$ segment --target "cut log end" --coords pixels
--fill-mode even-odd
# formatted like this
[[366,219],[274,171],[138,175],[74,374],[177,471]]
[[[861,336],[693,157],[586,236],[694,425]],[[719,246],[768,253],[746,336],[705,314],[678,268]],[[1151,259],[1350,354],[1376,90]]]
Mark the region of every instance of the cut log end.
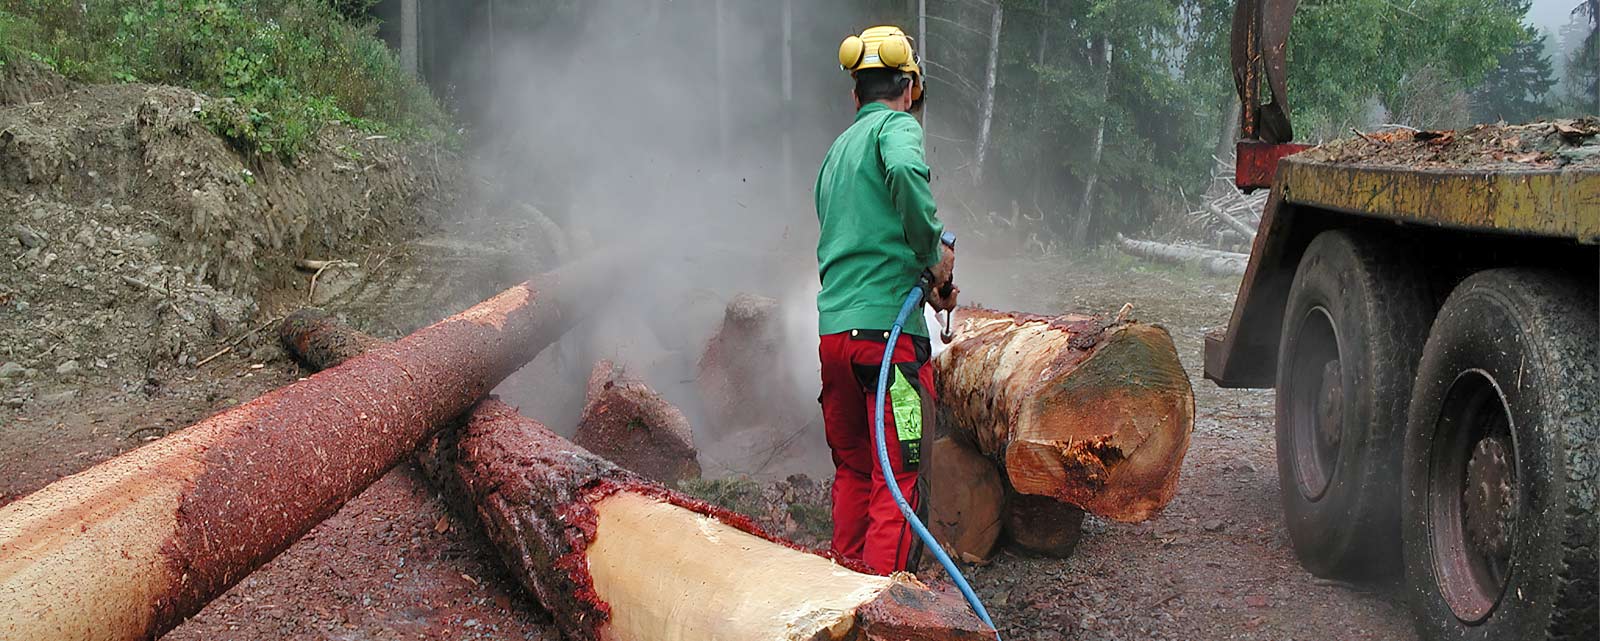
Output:
[[958,559],[970,562],[983,561],[990,557],[1001,532],[1001,514],[1005,498],[1005,489],[997,467],[986,457],[949,437],[943,437],[933,443],[927,471],[929,487],[930,528],[937,539]]
[[1176,492],[1181,463],[1189,443],[1194,413],[1193,391],[1166,330],[1156,326],[1133,324],[1110,330],[1093,352],[1066,378],[1030,397],[1004,458],[1011,483],[1020,493],[1051,496],[1114,520],[1132,522],[1147,520],[1167,504]]
[[1051,497],[1118,521],[1141,521],[1156,513],[1173,497],[1194,421],[1193,391],[1169,335],[1163,328],[1122,320],[1108,321],[1077,315],[1047,317],[965,308],[957,311],[957,339],[936,362],[938,385],[953,431],[1002,465],[1007,479],[1019,493]]

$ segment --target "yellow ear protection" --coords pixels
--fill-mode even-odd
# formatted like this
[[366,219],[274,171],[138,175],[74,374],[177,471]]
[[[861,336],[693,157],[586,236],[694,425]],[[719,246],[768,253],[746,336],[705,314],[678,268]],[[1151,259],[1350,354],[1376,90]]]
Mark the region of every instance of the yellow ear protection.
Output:
[[922,74],[915,54],[912,39],[896,26],[877,26],[868,29],[861,34],[848,36],[839,47],[838,58],[841,68],[854,74],[863,69],[884,68],[897,70],[906,73],[912,81],[911,96],[913,102],[921,101],[923,92]]

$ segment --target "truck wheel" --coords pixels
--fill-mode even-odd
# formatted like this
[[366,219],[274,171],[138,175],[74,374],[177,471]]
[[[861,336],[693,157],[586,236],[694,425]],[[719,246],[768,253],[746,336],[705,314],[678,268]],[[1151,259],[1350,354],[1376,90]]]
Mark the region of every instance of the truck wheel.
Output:
[[1444,305],[1426,343],[1414,391],[1404,448],[1403,536],[1407,591],[1422,636],[1431,641],[1477,639],[1572,640],[1597,638],[1597,491],[1600,487],[1600,461],[1593,448],[1600,439],[1600,343],[1594,286],[1579,286],[1558,273],[1524,269],[1499,269],[1477,273],[1458,286]]
[[1328,231],[1315,238],[1300,261],[1286,305],[1277,371],[1276,434],[1279,483],[1289,537],[1300,562],[1312,573],[1323,577],[1362,578],[1396,573],[1398,567],[1399,445],[1413,376],[1432,310],[1425,278],[1398,247],[1380,240],[1340,231]]

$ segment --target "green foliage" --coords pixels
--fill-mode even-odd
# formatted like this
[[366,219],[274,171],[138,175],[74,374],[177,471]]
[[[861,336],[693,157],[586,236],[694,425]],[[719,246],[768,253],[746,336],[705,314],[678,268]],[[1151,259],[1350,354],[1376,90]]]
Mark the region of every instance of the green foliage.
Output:
[[1525,122],[1541,116],[1547,109],[1546,98],[1555,82],[1550,59],[1544,55],[1546,37],[1537,29],[1530,26],[1525,29],[1524,35],[1500,61],[1499,65],[1486,76],[1484,81],[1474,93],[1474,118],[1482,122],[1493,122],[1501,120],[1514,123]]
[[678,489],[686,494],[723,508],[749,516],[759,514],[762,510],[760,502],[761,486],[758,482],[745,477],[729,477],[720,479],[689,479],[678,482]]
[[[1236,0],[1000,0],[1005,10],[993,123],[994,137],[981,186],[946,188],[941,198],[976,212],[1018,212],[1039,220],[1040,236],[1061,238],[1085,213],[1079,206],[1091,178],[1096,182],[1090,205],[1090,237],[1106,238],[1114,231],[1136,229],[1206,187],[1215,153],[1237,126],[1225,113],[1236,100],[1227,50]],[[1341,136],[1377,102],[1398,113],[1435,123],[1465,123],[1469,112],[1464,90],[1479,83],[1527,35],[1520,22],[1527,8],[1523,0],[1302,0],[1296,13],[1289,48],[1289,100],[1300,139],[1316,141],[1318,132]],[[928,0],[934,98],[930,105],[937,165],[970,168],[976,136],[992,4],[967,0]],[[1100,60],[1099,42],[1109,43],[1113,53],[1109,68]],[[1094,152],[1103,121],[1104,146],[1097,162]]]
[[439,137],[448,120],[427,89],[400,68],[397,60],[375,34],[375,25],[349,21],[343,17],[370,4],[367,0],[111,0],[81,4],[67,0],[0,0],[0,16],[23,17],[39,31],[24,47],[67,77],[90,82],[150,82],[184,86],[222,98],[203,107],[202,120],[243,151],[292,158],[329,122],[345,122],[365,129],[381,128],[403,134]]

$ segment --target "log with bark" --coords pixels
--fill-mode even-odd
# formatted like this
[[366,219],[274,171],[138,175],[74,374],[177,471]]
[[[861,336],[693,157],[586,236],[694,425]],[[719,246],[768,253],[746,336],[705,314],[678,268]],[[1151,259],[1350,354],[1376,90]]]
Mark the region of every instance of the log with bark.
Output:
[[[884,577],[858,571],[763,532],[747,518],[666,489],[572,444],[498,400],[488,399],[476,406],[459,429],[446,430],[420,452],[424,472],[452,496],[466,501],[515,578],[539,600],[569,641],[874,640],[977,641],[997,638],[952,590],[933,590],[907,573]],[[371,342],[348,328],[325,324],[318,331],[342,333],[343,338],[287,341],[291,346],[312,343],[358,346]],[[314,370],[334,363],[306,361]],[[320,357],[339,357],[335,350],[323,350]]]
[[1133,522],[1150,518],[1173,498],[1194,422],[1194,395],[1167,331],[1156,325],[1075,315],[1039,316],[961,307],[954,315],[955,341],[935,361],[940,402],[950,432],[999,463],[1012,487],[1020,493],[1052,497],[1113,520]]
[[743,430],[759,427],[773,428],[801,424],[807,415],[805,408],[796,407],[792,393],[797,387],[788,368],[781,366],[783,362],[780,304],[776,299],[748,294],[740,294],[733,297],[726,306],[722,324],[708,341],[698,362],[696,384],[706,410],[709,433],[720,437]]
[[213,416],[175,434],[58,481],[0,509],[0,639],[151,639],[163,634],[293,543],[401,460],[438,427],[465,410],[564,331],[584,311],[579,305],[598,302],[594,284],[608,276],[608,267],[592,264],[533,280],[389,345],[311,341],[321,353],[370,349],[371,353]]
[[1232,276],[1243,275],[1250,256],[1246,254],[1148,241],[1133,240],[1118,234],[1117,243],[1120,250],[1130,255],[1168,264],[1196,266],[1211,274],[1223,276]]
[[701,473],[690,423],[681,411],[637,378],[627,375],[621,367],[608,360],[600,360],[594,368],[589,379],[584,410],[573,439],[574,443],[646,478],[671,485],[683,480],[699,478]]

